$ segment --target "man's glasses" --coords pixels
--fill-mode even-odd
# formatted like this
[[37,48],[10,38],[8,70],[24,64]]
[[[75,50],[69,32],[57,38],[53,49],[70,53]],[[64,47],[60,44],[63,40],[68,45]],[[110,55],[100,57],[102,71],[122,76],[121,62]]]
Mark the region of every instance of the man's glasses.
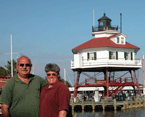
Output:
[[53,75],[51,76],[57,76],[57,74],[53,73],[51,74],[49,73],[45,75],[49,76]]
[[27,67],[31,67],[33,65],[31,64],[19,64],[19,66],[23,67],[25,65]]

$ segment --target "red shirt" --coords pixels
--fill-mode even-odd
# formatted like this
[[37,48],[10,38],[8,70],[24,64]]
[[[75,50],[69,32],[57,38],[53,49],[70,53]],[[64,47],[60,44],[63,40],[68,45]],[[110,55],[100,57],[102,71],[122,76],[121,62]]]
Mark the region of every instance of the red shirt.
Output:
[[55,84],[54,84],[52,88],[48,89],[49,84],[46,85],[42,88],[40,96],[40,116],[43,117],[58,117],[59,113],[59,111],[63,110],[67,110],[68,112],[70,100],[70,92],[67,86],[63,83],[58,80],[57,80]]

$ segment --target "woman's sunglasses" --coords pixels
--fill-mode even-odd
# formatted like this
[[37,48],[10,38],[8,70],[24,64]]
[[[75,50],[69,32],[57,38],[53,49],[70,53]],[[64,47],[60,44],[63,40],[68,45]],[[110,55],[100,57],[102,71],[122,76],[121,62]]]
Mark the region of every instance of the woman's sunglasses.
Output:
[[57,74],[53,73],[51,74],[49,73],[45,75],[49,76],[53,75],[51,76],[57,76]]

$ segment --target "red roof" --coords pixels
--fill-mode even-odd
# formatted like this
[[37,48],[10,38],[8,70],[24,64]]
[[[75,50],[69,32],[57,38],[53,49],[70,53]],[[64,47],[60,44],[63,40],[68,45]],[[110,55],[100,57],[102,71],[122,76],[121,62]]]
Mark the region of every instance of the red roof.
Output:
[[122,45],[124,44],[117,44],[112,41],[109,39],[111,37],[104,37],[100,38],[94,38],[76,47],[71,50],[82,49],[89,48],[104,47],[111,47],[126,48],[131,48],[138,49],[139,51],[140,48],[127,42],[125,43],[127,44]]
[[116,36],[121,34],[122,33],[119,33],[115,34],[107,38],[117,37]]

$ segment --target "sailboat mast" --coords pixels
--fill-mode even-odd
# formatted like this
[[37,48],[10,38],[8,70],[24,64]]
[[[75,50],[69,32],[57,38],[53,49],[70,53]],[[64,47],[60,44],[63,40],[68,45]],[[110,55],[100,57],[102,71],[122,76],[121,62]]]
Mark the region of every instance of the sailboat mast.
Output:
[[64,82],[66,85],[66,71],[64,67]]
[[13,62],[12,53],[13,55],[12,50],[12,35],[10,35],[11,48],[11,77],[13,77]]
[[35,66],[35,59],[34,61],[33,70],[32,74],[34,74]]

